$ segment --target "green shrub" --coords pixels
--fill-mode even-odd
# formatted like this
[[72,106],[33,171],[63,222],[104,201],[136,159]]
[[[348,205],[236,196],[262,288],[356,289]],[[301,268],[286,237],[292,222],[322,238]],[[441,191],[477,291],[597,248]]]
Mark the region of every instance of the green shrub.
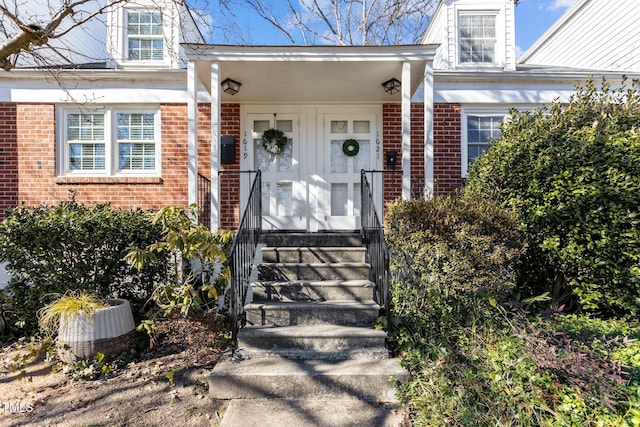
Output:
[[515,227],[515,219],[494,203],[481,200],[462,199],[454,196],[438,196],[430,200],[413,200],[394,203],[387,211],[387,233],[391,254],[392,266],[392,311],[394,319],[394,337],[404,349],[430,347],[430,342],[443,336],[453,328],[463,325],[470,325],[478,320],[497,315],[496,305],[511,298],[514,289],[515,265],[523,250],[521,238]]
[[465,192],[474,197],[495,197],[506,207],[515,211],[530,242],[527,262],[523,277],[534,292],[555,287],[555,295],[573,293],[583,308],[592,310],[637,312],[640,305],[640,150],[640,95],[635,81],[633,89],[611,89],[605,82],[600,89],[590,80],[565,104],[556,102],[550,108],[533,112],[513,112],[510,120],[502,127],[501,138],[493,143],[489,151],[472,165]]
[[[586,317],[555,316],[530,322],[525,316],[515,315],[501,325],[492,323],[453,328],[441,337],[442,342],[456,340],[456,348],[447,348],[441,343],[439,351],[426,358],[411,357],[415,364],[411,381],[400,387],[402,401],[411,409],[413,426],[442,426],[446,425],[467,426],[634,426],[640,423],[640,387],[634,374],[640,361],[637,357],[637,342],[618,334],[624,329],[637,336],[638,323],[619,329],[622,322],[597,320]],[[589,329],[596,326],[615,335],[607,339],[578,332],[582,323]],[[621,370],[621,363],[627,366]]]
[[162,239],[144,247],[132,247],[125,259],[139,271],[168,257],[170,261],[167,275],[155,287],[152,298],[160,310],[160,315],[169,317],[178,312],[186,317],[206,309],[216,308],[220,297],[228,288],[230,273],[227,260],[233,237],[231,232],[219,229],[215,234],[204,226],[193,221],[197,212],[195,206],[188,210],[179,206],[168,206],[159,210],[151,219],[152,224],[162,226]]
[[0,259],[8,261],[7,270],[11,275],[11,282],[3,294],[4,301],[2,305],[10,324],[24,327],[24,333],[34,332],[37,323],[36,314],[45,302],[42,298],[50,294],[63,294],[68,291],[83,290],[96,293],[104,297],[119,297],[129,299],[134,307],[140,308],[151,295],[155,284],[165,273],[165,265],[158,263],[138,273],[123,259],[131,246],[145,246],[161,239],[161,227],[150,223],[146,214],[141,211],[114,210],[107,204],[88,206],[72,200],[62,202],[57,205],[29,208],[22,206],[9,211],[7,217],[0,226]]

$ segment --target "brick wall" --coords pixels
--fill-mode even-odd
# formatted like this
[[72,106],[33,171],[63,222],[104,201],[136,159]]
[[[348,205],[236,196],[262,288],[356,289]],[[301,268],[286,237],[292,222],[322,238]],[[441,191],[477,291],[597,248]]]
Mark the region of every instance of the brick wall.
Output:
[[[463,184],[460,175],[460,106],[447,104],[436,104],[434,110],[434,175],[436,183],[435,193],[450,193]],[[411,104],[411,197],[417,198],[422,197],[425,181],[424,142],[424,104]],[[383,122],[384,152],[395,150],[398,154],[398,163],[395,170],[402,170],[402,141],[401,104],[383,104]],[[386,174],[384,180],[384,202],[388,203],[402,196],[402,182],[400,174]]]
[[[387,158],[386,156],[389,151],[396,151],[397,155],[397,164],[395,169],[401,171],[402,169],[402,115],[401,104],[383,104],[383,151],[385,154],[383,167],[387,169],[386,164]],[[384,188],[383,201],[384,205],[402,197],[402,173],[384,174],[383,186]]]
[[436,194],[451,193],[464,184],[461,175],[461,106],[456,104],[434,103],[434,190]]
[[[55,106],[48,104],[22,104],[0,103],[0,218],[4,217],[4,210],[23,202],[31,207],[43,203],[53,204],[66,199],[72,194],[81,202],[111,202],[113,207],[155,209],[168,204],[186,205],[188,201],[187,144],[187,106],[183,104],[165,104],[161,106],[162,128],[162,178],[56,178]],[[434,169],[436,194],[451,192],[463,184],[460,174],[461,166],[460,140],[461,132],[460,105],[436,103],[434,107]],[[422,104],[413,104],[411,112],[412,124],[411,144],[412,197],[420,197],[424,182],[424,112]],[[223,228],[236,229],[239,217],[239,175],[222,173],[221,178],[221,224]],[[396,169],[401,170],[401,104],[383,104],[383,152],[396,151],[399,155]],[[198,135],[199,173],[210,180],[210,104],[200,104],[198,108]],[[221,114],[222,135],[233,135],[236,139],[235,164],[222,166],[222,170],[238,170],[242,142],[240,134],[240,104],[223,104]],[[401,178],[399,174],[389,175],[384,177],[384,202],[389,202],[401,197]]]
[[[238,174],[222,172],[220,182],[221,188],[220,192],[221,212],[221,227],[230,230],[236,230],[239,224],[240,205],[239,202],[239,188],[240,182]],[[228,165],[221,165],[221,171],[235,171],[239,170],[240,156],[240,150],[242,143],[240,136],[240,104],[222,104],[221,117],[221,135],[231,135],[235,137],[235,160],[234,164]]]
[[0,219],[4,218],[5,210],[18,205],[18,180],[17,131],[17,105],[8,103],[0,103]]
[[[89,203],[110,202],[114,208],[130,208],[157,209],[165,205],[174,204],[186,206],[188,202],[187,135],[187,104],[165,104],[161,106],[162,164],[161,178],[142,178],[130,177],[122,178],[56,177],[56,145],[55,106],[48,104],[0,104],[0,153],[2,157],[0,168],[0,213],[4,219],[4,210],[23,202],[30,207],[44,203],[53,204],[67,199],[73,194],[78,201]],[[201,153],[208,153],[200,158],[202,172],[209,174],[209,163],[201,164],[209,159],[210,118],[208,105],[200,105],[199,110],[199,140]]]

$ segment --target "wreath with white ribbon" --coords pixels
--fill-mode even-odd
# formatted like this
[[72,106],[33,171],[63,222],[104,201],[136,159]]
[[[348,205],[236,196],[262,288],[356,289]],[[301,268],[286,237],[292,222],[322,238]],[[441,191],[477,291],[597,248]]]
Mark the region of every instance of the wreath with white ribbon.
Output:
[[359,152],[359,144],[357,140],[353,139],[348,139],[343,142],[343,144],[342,149],[344,154],[347,156],[356,156]]
[[286,136],[282,131],[272,128],[265,131],[262,136],[261,140],[263,148],[268,152],[274,154],[280,154],[283,152],[284,148],[288,142],[288,138]]

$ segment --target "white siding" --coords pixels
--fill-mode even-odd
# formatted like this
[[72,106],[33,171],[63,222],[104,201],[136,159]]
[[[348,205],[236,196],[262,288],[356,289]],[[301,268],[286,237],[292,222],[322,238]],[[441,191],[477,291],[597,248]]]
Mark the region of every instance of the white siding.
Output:
[[556,25],[549,30],[521,59],[521,63],[531,65],[559,66],[595,70],[622,71],[640,71],[640,0],[580,0],[573,8],[569,9]]
[[422,41],[425,44],[439,44],[434,60],[434,69],[444,70],[451,69],[451,67],[448,56],[448,44],[447,40],[448,28],[448,24],[446,14],[447,8],[444,4],[440,4],[431,17],[424,37]]
[[[458,28],[457,19],[459,11],[480,12],[484,11],[497,12],[496,21],[497,38],[496,57],[498,66],[508,71],[515,70],[515,40],[513,0],[443,0],[433,16],[422,43],[440,43],[434,62],[434,70],[454,70],[458,68],[469,70],[473,68],[468,65],[457,67],[458,40]],[[485,70],[489,66],[483,66]]]
[[[34,48],[34,52],[42,58],[36,61],[33,56],[24,54],[19,56],[15,68],[30,67],[41,64],[66,66],[76,64],[84,64],[102,62],[106,62],[108,58],[105,48],[106,28],[104,15],[90,20],[81,27],[76,27],[62,37],[49,40],[48,45]],[[60,11],[63,0],[30,0],[26,2],[19,2],[17,16],[29,24],[45,26],[51,21],[51,17]],[[74,26],[76,21],[83,19],[92,11],[104,4],[106,0],[93,0],[82,6],[75,15],[65,18],[56,33],[58,33]],[[0,17],[2,28],[2,38],[18,35],[19,29],[3,13]]]

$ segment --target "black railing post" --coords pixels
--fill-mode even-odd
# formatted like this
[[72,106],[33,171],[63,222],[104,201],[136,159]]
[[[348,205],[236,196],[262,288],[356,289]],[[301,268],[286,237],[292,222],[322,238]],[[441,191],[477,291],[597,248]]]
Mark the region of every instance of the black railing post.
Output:
[[198,201],[197,203],[199,210],[198,222],[204,225],[208,228],[210,228],[211,198],[211,181],[205,176],[201,174],[198,174]]
[[385,315],[387,319],[387,328],[389,332],[392,326],[391,317],[391,296],[389,279],[390,277],[390,255],[386,244],[382,222],[376,210],[371,183],[367,177],[367,173],[378,173],[382,174],[389,173],[401,173],[401,171],[391,170],[369,171],[361,170],[361,201],[362,205],[361,218],[361,232],[367,251],[371,268],[371,280],[375,285],[377,302],[384,308]]
[[244,303],[246,298],[253,262],[261,231],[262,221],[262,193],[261,172],[247,171],[251,173],[256,173],[249,195],[248,200],[230,251],[229,262],[231,273],[230,300],[229,306],[230,312],[233,344],[237,341],[237,334],[241,325],[241,317],[244,311]]

